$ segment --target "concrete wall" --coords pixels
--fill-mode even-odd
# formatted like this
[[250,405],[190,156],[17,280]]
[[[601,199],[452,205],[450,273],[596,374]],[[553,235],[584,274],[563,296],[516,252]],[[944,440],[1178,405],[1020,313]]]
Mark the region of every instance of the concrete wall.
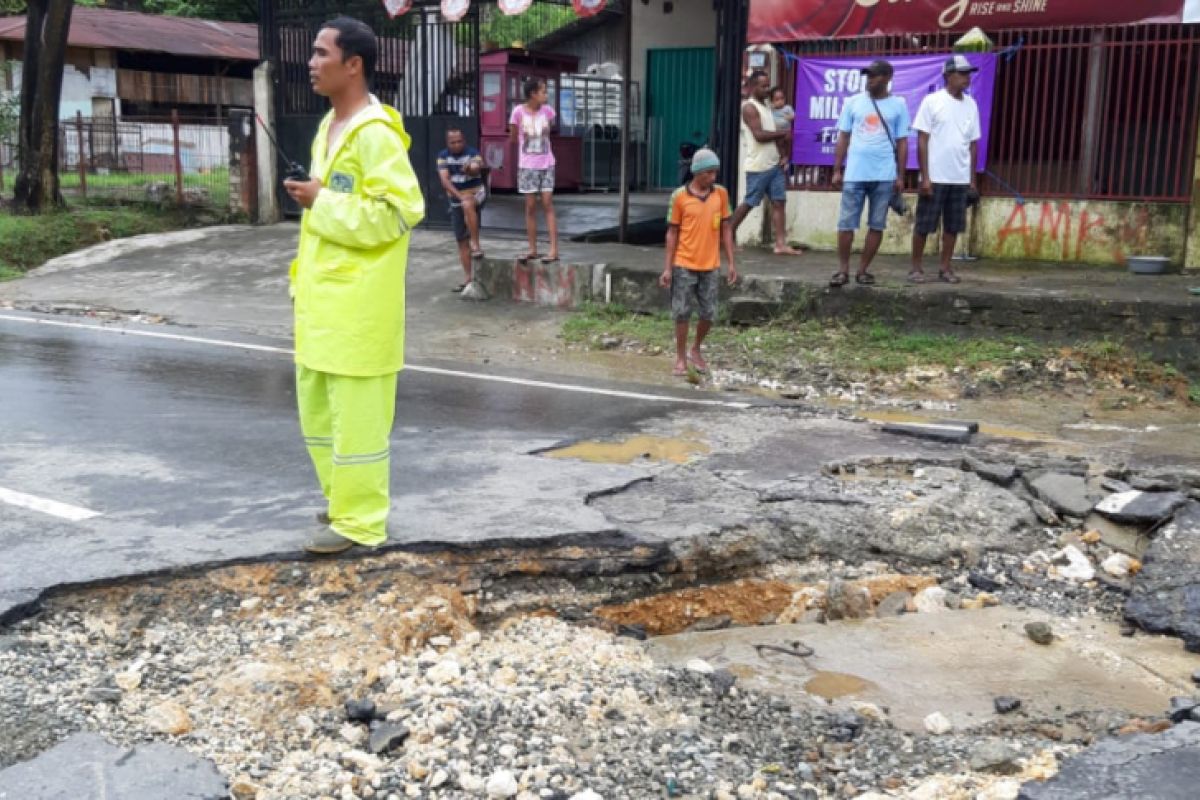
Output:
[[[971,255],[991,259],[1122,265],[1128,255],[1164,255],[1177,267],[1184,265],[1189,219],[1188,205],[1102,201],[1076,201],[1028,198],[1023,205],[1010,198],[985,198],[979,210],[971,214],[968,242],[960,242],[960,249],[969,244]],[[789,191],[787,214],[789,238],[818,250],[834,250],[840,195],[833,192]],[[912,216],[901,218],[889,212],[889,226],[880,252],[899,255],[911,252]],[[749,216],[739,231],[739,242],[754,245],[764,244],[762,210],[757,210]],[[936,252],[935,236],[928,242],[930,252]],[[910,208],[915,208],[916,195],[908,196]]]
[[714,47],[716,42],[716,17],[711,0],[675,0],[673,13],[663,14],[661,1],[654,0],[648,5],[632,0],[631,5],[634,11],[632,36],[633,80],[646,87],[648,49],[692,47]]
[[[117,99],[116,69],[108,66],[77,67],[68,63],[64,68],[59,114],[60,119],[74,118],[78,113],[85,117],[93,117],[93,98]],[[12,61],[12,75],[13,91],[19,93],[21,84],[22,66],[21,62]]]
[[[649,48],[715,47],[716,39],[716,17],[711,0],[675,0],[673,13],[664,14],[661,0],[654,0],[648,5],[632,0],[633,19],[632,42],[632,78],[641,88],[644,109]],[[574,55],[580,58],[580,71],[595,63],[610,62],[621,65],[623,42],[622,19],[616,18],[602,26],[554,48],[555,52]]]

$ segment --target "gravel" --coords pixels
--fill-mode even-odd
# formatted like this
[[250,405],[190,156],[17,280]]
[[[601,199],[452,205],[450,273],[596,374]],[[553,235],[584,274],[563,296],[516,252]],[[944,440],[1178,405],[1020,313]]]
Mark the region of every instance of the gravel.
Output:
[[[668,669],[655,665],[638,641],[550,616],[516,616],[484,631],[472,629],[461,596],[440,597],[427,586],[363,595],[366,585],[338,590],[299,587],[244,607],[245,595],[194,582],[170,602],[152,607],[153,591],[131,589],[97,592],[14,626],[22,645],[0,653],[0,730],[12,733],[0,747],[3,765],[29,757],[78,730],[99,731],[121,747],[165,740],[212,760],[240,797],[295,798],[515,797],[519,798],[772,797],[847,797],[871,790],[917,786],[944,774],[968,775],[980,732],[955,730],[936,737],[896,730],[878,708],[793,707],[782,699],[741,689],[727,670]],[[1006,729],[1020,758],[1033,760],[1048,747],[1074,751],[1035,732],[1031,725]],[[118,674],[129,689],[111,688]]]

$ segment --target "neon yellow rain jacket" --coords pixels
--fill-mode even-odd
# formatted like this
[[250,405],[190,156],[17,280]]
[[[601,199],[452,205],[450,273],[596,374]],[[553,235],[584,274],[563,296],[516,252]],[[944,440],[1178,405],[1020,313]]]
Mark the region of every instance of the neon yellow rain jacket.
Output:
[[401,371],[404,363],[405,276],[410,232],[424,217],[424,199],[406,151],[411,142],[398,111],[375,102],[352,118],[330,155],[325,152],[333,113],[326,114],[312,146],[312,174],[324,185],[312,207],[303,213],[298,256],[289,270],[294,307],[296,363],[312,370],[363,378]]

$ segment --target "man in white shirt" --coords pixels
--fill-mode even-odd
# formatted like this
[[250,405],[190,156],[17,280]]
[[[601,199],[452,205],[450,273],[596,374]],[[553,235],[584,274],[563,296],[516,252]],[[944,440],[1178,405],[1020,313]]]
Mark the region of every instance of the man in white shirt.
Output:
[[957,284],[961,279],[951,270],[950,263],[958,235],[965,231],[967,201],[977,199],[976,179],[978,159],[978,141],[982,134],[977,104],[966,92],[976,68],[962,55],[953,55],[944,65],[945,88],[924,98],[912,126],[918,133],[918,156],[920,171],[920,184],[913,239],[911,281],[919,283],[925,281],[922,263],[927,237],[937,229],[940,220],[942,229],[939,280]]

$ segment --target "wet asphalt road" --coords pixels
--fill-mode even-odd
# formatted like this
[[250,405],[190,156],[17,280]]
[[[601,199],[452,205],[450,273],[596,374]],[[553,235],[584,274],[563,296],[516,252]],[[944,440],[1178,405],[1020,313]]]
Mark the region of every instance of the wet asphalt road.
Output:
[[[0,619],[13,615],[47,588],[173,568],[244,559],[297,555],[321,500],[297,427],[290,355],[23,322],[51,317],[5,313],[0,320],[0,488],[95,511],[99,516],[77,522],[0,501]],[[685,405],[406,370],[399,381],[397,421],[393,436],[393,542],[400,545],[534,539],[607,529],[606,521],[582,501],[589,492],[617,485],[645,474],[637,467],[562,462],[528,454],[533,450],[566,440],[616,436],[651,418],[689,407]],[[205,336],[191,329],[130,325],[135,330]]]

